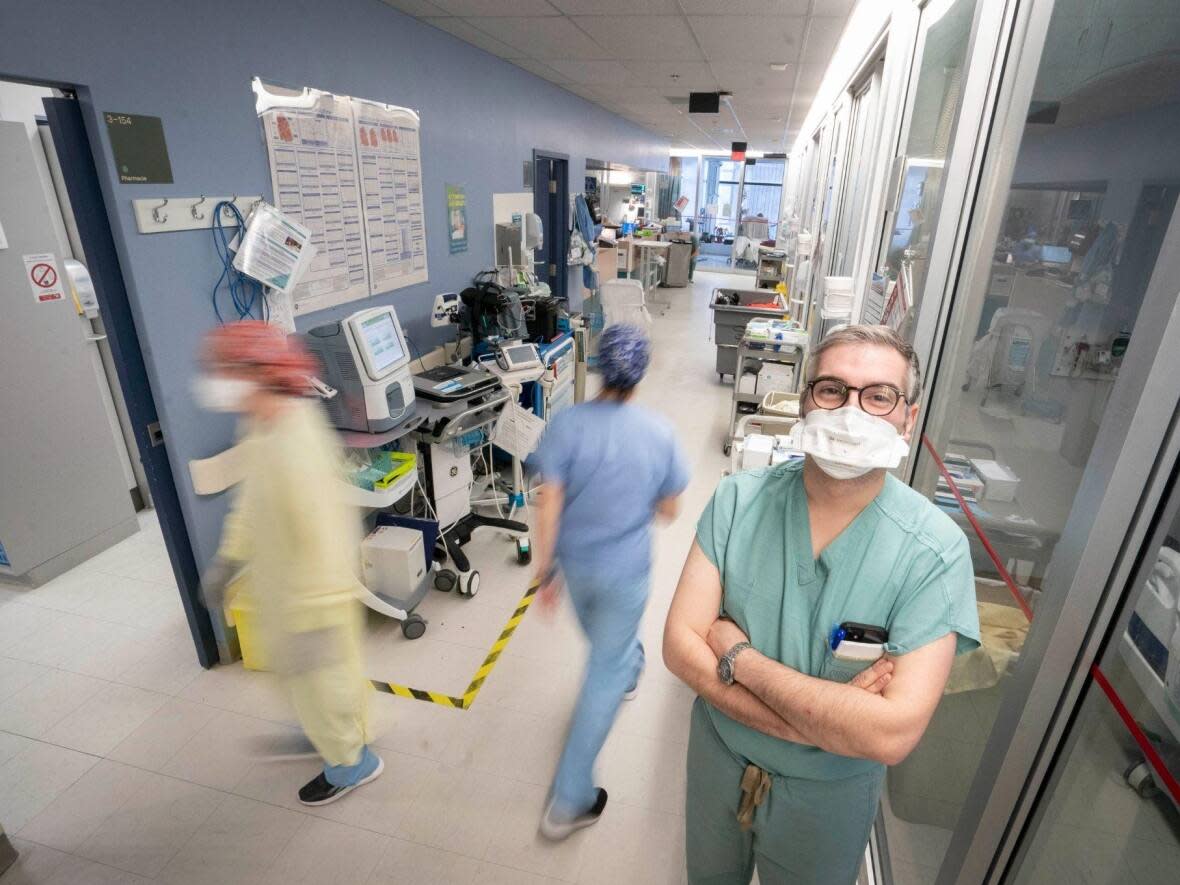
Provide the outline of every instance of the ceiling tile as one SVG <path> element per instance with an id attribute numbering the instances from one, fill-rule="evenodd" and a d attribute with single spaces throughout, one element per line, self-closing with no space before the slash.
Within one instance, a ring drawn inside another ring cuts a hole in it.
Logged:
<path id="1" fill-rule="evenodd" d="M 815 5 L 813 11 L 814 15 L 827 16 L 839 16 L 848 17 L 856 4 L 857 0 L 815 0 Z"/>
<path id="2" fill-rule="evenodd" d="M 650 60 L 655 61 L 704 60 L 692 32 L 682 16 L 579 16 L 572 20 L 613 56 L 622 59 Z"/>
<path id="3" fill-rule="evenodd" d="M 712 16 L 689 16 L 688 20 L 709 62 L 724 62 L 737 58 L 752 62 L 793 62 L 797 60 L 803 33 L 805 19 L 801 17 L 737 16 L 716 17 Z"/>
<path id="4" fill-rule="evenodd" d="M 726 0 L 722 3 L 717 0 L 678 0 L 684 14 L 716 17 L 736 15 L 768 17 L 766 16 L 804 16 L 808 14 L 809 0 Z"/>
<path id="5" fill-rule="evenodd" d="M 815 16 L 810 19 L 810 25 L 800 61 L 815 63 L 827 64 L 830 60 L 835 51 L 846 22 L 846 18 L 840 17 L 823 17 Z"/>
<path id="6" fill-rule="evenodd" d="M 785 118 L 789 113 L 792 106 L 789 97 L 750 96 L 746 97 L 736 96 L 731 101 L 731 105 L 744 120 L 746 116 L 755 115 L 768 118 L 779 117 Z"/>
<path id="7" fill-rule="evenodd" d="M 631 78 L 628 72 L 618 61 L 562 59 L 554 59 L 546 63 L 565 77 L 571 82 L 583 85 L 626 85 Z"/>
<path id="8" fill-rule="evenodd" d="M 798 71 L 796 85 L 797 90 L 813 92 L 818 91 L 827 69 L 827 63 L 806 63 L 797 65 Z"/>
<path id="9" fill-rule="evenodd" d="M 496 16 L 556 16 L 561 13 L 547 0 L 429 0 L 450 14 L 463 17 Z"/>
<path id="10" fill-rule="evenodd" d="M 776 92 L 788 92 L 793 88 L 795 81 L 795 65 L 790 65 L 786 71 L 776 71 L 771 69 L 768 63 L 753 63 L 752 62 L 715 62 L 710 65 L 722 89 L 736 93 L 746 90 L 755 89 Z"/>
<path id="11" fill-rule="evenodd" d="M 686 94 L 690 91 L 716 91 L 718 84 L 708 63 L 701 61 L 649 61 L 627 60 L 623 64 L 634 76 L 637 82 L 660 89 L 665 94 Z"/>
<path id="12" fill-rule="evenodd" d="M 444 16 L 448 13 L 441 7 L 427 0 L 381 0 L 388 6 L 412 16 L 420 18 L 431 16 Z"/>
<path id="13" fill-rule="evenodd" d="M 521 52 L 488 35 L 464 20 L 450 17 L 443 18 L 430 17 L 422 19 L 424 22 L 449 33 L 477 47 L 504 58 L 512 58 L 522 56 Z"/>
<path id="14" fill-rule="evenodd" d="M 610 59 L 611 55 L 565 17 L 478 17 L 467 20 L 474 26 L 518 50 L 524 56 L 540 60 L 559 59 Z"/>
<path id="15" fill-rule="evenodd" d="M 568 15 L 635 15 L 678 14 L 680 10 L 676 0 L 550 0 L 550 2 L 562 12 Z"/>
<path id="16" fill-rule="evenodd" d="M 527 59 L 513 59 L 512 64 L 549 81 L 562 85 L 572 82 L 570 78 L 557 71 L 545 63 Z"/>
<path id="17" fill-rule="evenodd" d="M 674 112 L 676 108 L 658 89 L 651 87 L 634 85 L 633 78 L 625 88 L 617 91 L 619 102 L 630 105 L 647 105 L 659 107 Z"/>
<path id="18" fill-rule="evenodd" d="M 610 101 L 611 96 L 608 90 L 603 87 L 597 87 L 574 84 L 569 84 L 561 87 L 572 93 L 597 104 L 604 104 Z"/>

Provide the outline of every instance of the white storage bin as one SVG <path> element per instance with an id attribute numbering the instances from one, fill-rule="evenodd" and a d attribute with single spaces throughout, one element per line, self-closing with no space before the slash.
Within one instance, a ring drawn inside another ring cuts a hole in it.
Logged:
<path id="1" fill-rule="evenodd" d="M 971 465 L 984 484 L 983 499 L 999 503 L 1011 502 L 1015 497 L 1020 481 L 1019 477 L 1007 466 L 995 461 L 983 459 L 971 459 Z"/>
<path id="2" fill-rule="evenodd" d="M 752 434 L 744 438 L 743 454 L 741 466 L 743 470 L 768 466 L 770 462 L 772 453 L 775 446 L 775 440 L 772 436 L 760 434 Z"/>

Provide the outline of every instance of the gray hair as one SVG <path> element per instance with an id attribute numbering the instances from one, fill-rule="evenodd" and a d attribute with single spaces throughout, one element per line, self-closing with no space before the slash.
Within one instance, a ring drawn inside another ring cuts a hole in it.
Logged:
<path id="1" fill-rule="evenodd" d="M 810 352 L 806 362 L 804 377 L 807 382 L 813 380 L 820 360 L 825 351 L 841 345 L 864 344 L 888 347 L 900 354 L 908 364 L 904 393 L 908 404 L 913 405 L 920 400 L 922 389 L 920 362 L 914 348 L 889 327 L 882 325 L 849 325 L 835 329 L 822 339 Z"/>

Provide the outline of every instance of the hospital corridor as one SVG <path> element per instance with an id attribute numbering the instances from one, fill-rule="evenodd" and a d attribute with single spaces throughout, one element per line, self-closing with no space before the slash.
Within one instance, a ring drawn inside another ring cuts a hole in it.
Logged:
<path id="1" fill-rule="evenodd" d="M 1180 15 L 1173 0 L 347 0 L 179 3 L 6 0 L 0 6 L 0 885 L 1175 885 L 1180 877 L 1180 157 Z"/>
<path id="2" fill-rule="evenodd" d="M 682 881 L 684 770 L 691 693 L 658 663 L 663 620 L 696 519 L 727 463 L 721 452 L 729 392 L 718 385 L 705 396 L 686 376 L 711 372 L 711 355 L 675 351 L 676 340 L 708 340 L 710 286 L 725 279 L 704 274 L 654 326 L 654 361 L 640 400 L 668 417 L 686 444 L 693 475 L 680 519 L 658 534 L 652 596 L 643 623 L 643 639 L 651 661 L 636 699 L 626 704 L 601 759 L 602 777 L 617 804 L 601 824 L 555 847 L 537 839 L 537 815 L 558 758 L 585 656 L 584 642 L 567 603 L 550 623 L 534 610 L 522 621 L 472 706 L 467 711 L 378 692 L 373 702 L 377 746 L 386 766 L 384 777 L 339 803 L 308 812 L 290 789 L 316 774 L 316 761 L 273 761 L 260 757 L 298 731 L 293 715 L 267 674 L 232 665 L 202 671 L 185 644 L 171 641 L 188 635 L 157 527 L 147 511 L 141 532 L 35 591 L 3 590 L 3 684 L 0 717 L 4 746 L 0 818 L 22 853 L 18 866 L 3 882 L 316 882 L 401 883 L 677 882 Z M 473 540 L 470 555 L 480 560 L 486 589 L 471 600 L 431 590 L 419 609 L 430 625 L 423 639 L 406 643 L 397 624 L 372 612 L 366 649 L 370 676 L 448 695 L 462 694 L 527 589 L 529 574 L 518 567 L 512 546 L 491 533 Z"/>

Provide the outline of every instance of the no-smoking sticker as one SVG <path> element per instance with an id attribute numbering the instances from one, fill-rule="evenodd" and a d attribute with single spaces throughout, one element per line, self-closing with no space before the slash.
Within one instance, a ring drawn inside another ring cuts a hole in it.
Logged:
<path id="1" fill-rule="evenodd" d="M 35 300 L 42 303 L 64 300 L 65 295 L 56 259 L 52 253 L 39 253 L 41 254 L 24 255 L 23 259 L 26 270 L 26 276 Z"/>

